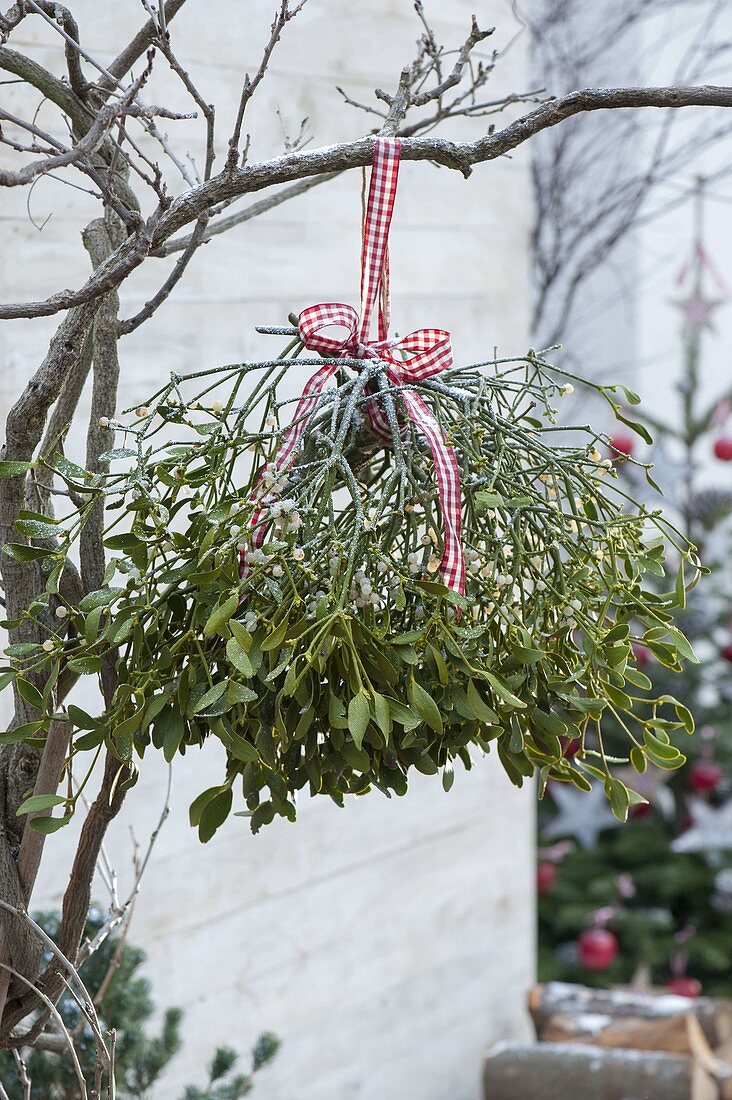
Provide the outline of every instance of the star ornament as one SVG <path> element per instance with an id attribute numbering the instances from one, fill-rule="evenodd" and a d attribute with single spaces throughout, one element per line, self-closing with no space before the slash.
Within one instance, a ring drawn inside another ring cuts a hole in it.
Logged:
<path id="1" fill-rule="evenodd" d="M 691 827 L 671 843 L 671 849 L 677 852 L 708 852 L 732 849 L 732 798 L 719 807 L 713 807 L 703 800 L 694 798 L 689 800 L 689 811 L 692 823 Z"/>
<path id="2" fill-rule="evenodd" d="M 554 782 L 550 788 L 551 797 L 558 810 L 557 815 L 541 830 L 545 839 L 573 836 L 582 847 L 591 848 L 596 845 L 600 833 L 609 828 L 618 827 L 619 823 L 610 810 L 603 788 L 600 784 L 594 784 L 591 791 L 587 792 L 580 791 L 572 786 Z"/>
<path id="3" fill-rule="evenodd" d="M 725 302 L 725 298 L 708 298 L 700 293 L 695 293 L 684 299 L 674 301 L 673 304 L 682 311 L 686 322 L 690 328 L 706 329 L 713 330 L 712 313 Z"/>

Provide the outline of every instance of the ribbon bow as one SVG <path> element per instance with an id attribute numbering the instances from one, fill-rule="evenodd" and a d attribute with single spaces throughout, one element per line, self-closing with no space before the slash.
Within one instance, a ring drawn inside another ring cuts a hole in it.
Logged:
<path id="1" fill-rule="evenodd" d="M 426 437 L 433 457 L 444 527 L 444 551 L 439 570 L 446 585 L 462 594 L 465 586 L 465 565 L 460 537 L 461 515 L 460 471 L 453 447 L 446 442 L 438 423 L 424 400 L 409 385 L 432 377 L 453 365 L 450 333 L 439 328 L 418 329 L 402 338 L 389 340 L 389 275 L 388 240 L 398 180 L 400 153 L 399 138 L 376 138 L 363 237 L 361 279 L 361 318 L 351 305 L 340 303 L 320 303 L 307 308 L 299 316 L 299 333 L 305 347 L 328 358 L 377 359 L 385 364 L 387 377 L 398 388 L 409 418 Z M 308 414 L 317 404 L 319 395 L 338 367 L 338 363 L 327 363 L 307 381 L 274 466 L 281 472 L 290 464 L 306 425 Z M 379 399 L 365 402 L 372 428 L 385 443 L 392 440 L 392 431 Z M 369 338 L 375 309 L 377 313 L 377 339 Z M 347 330 L 345 335 L 329 335 L 323 331 L 335 327 Z M 264 538 L 264 530 L 260 524 L 254 533 L 259 544 Z M 259 511 L 252 522 L 259 522 Z"/>

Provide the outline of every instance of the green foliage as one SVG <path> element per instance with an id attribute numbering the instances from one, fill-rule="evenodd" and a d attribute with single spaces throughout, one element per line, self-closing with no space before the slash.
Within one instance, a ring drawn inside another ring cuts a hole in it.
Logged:
<path id="1" fill-rule="evenodd" d="M 280 1045 L 279 1040 L 273 1034 L 265 1032 L 260 1037 L 252 1052 L 251 1070 L 246 1073 L 234 1073 L 239 1057 L 238 1053 L 230 1047 L 222 1047 L 217 1050 L 208 1069 L 208 1081 L 205 1087 L 188 1086 L 181 1100 L 236 1100 L 249 1094 L 254 1086 L 254 1074 L 275 1057 Z"/>
<path id="2" fill-rule="evenodd" d="M 534 773 L 587 788 L 589 776 L 603 780 L 615 812 L 624 817 L 629 799 L 610 775 L 604 749 L 589 737 L 607 711 L 623 722 L 635 765 L 677 766 L 684 760 L 668 735 L 689 723 L 685 710 L 667 693 L 655 696 L 635 666 L 632 644 L 641 642 L 673 671 L 695 656 L 672 622 L 673 610 L 699 573 L 692 551 L 655 510 L 629 507 L 588 428 L 568 429 L 557 439 L 555 399 L 570 389 L 563 374 L 531 353 L 524 359 L 465 368 L 416 385 L 459 459 L 462 484 L 462 539 L 469 573 L 464 599 L 439 580 L 442 521 L 432 458 L 378 362 L 369 360 L 322 397 L 308 419 L 301 449 L 286 470 L 272 464 L 283 443 L 281 380 L 298 366 L 287 358 L 174 379 L 138 410 L 138 424 L 114 424 L 133 445 L 108 452 L 115 473 L 93 477 L 56 455 L 54 470 L 85 503 L 57 523 L 28 512 L 18 520 L 21 534 L 55 541 L 40 553 L 49 576 L 45 602 L 58 603 L 58 580 L 71 545 L 102 500 L 109 520 L 105 544 L 112 554 L 103 588 L 71 606 L 43 647 L 10 646 L 8 676 L 32 684 L 46 678 L 45 699 L 60 671 L 96 676 L 109 654 L 116 660 L 119 682 L 108 711 L 96 718 L 68 708 L 75 754 L 110 744 L 120 759 L 134 765 L 152 747 L 170 760 L 214 736 L 228 752 L 224 780 L 195 799 L 190 816 L 203 841 L 210 838 L 232 810 L 237 787 L 254 832 L 278 815 L 294 820 L 296 792 L 305 788 L 341 803 L 348 794 L 405 794 L 410 769 L 453 783 L 455 760 L 472 767 L 471 748 L 495 752 L 517 786 Z M 646 580 L 665 577 L 663 534 L 689 564 L 688 578 L 661 590 Z M 363 413 L 366 402 L 381 400 L 393 433 L 390 448 L 375 441 Z M 52 714 L 46 703 L 24 740 L 40 745 Z M 568 732 L 583 739 L 583 751 L 569 760 L 562 745 Z M 626 423 L 611 391 L 594 385 Z M 41 816 L 30 823 L 47 831 L 55 819 Z M 67 798 L 60 823 L 68 819 L 76 798 Z M 190 392 L 201 377 L 206 389 Z"/>
<path id="3" fill-rule="evenodd" d="M 145 958 L 143 951 L 125 944 L 120 951 L 116 967 L 96 1009 L 103 1029 L 116 1028 L 117 1095 L 122 1100 L 141 1100 L 180 1047 L 180 1025 L 182 1013 L 177 1007 L 166 1010 L 158 1033 L 148 1034 L 149 1022 L 154 1010 L 149 981 L 137 974 Z M 78 1095 L 78 1083 L 68 1056 L 35 1049 L 22 1052 L 32 1084 L 31 1100 L 70 1100 Z M 58 1003 L 58 1009 L 74 1040 L 75 1049 L 86 1081 L 93 1082 L 97 1048 L 91 1030 L 87 1025 L 71 992 L 65 992 Z M 93 997 L 99 991 L 117 956 L 119 939 L 109 935 L 81 968 L 81 976 Z M 11 1100 L 24 1100 L 10 1051 L 0 1051 L 0 1077 Z M 58 913 L 37 914 L 35 918 L 51 938 L 56 938 L 59 926 Z M 87 920 L 86 934 L 91 940 L 103 925 L 103 914 L 93 907 Z"/>
<path id="4" fill-rule="evenodd" d="M 165 1010 L 158 1033 L 148 1034 L 149 1022 L 154 1011 L 150 983 L 137 973 L 145 959 L 145 953 L 111 935 L 104 939 L 83 965 L 80 972 L 86 987 L 94 999 L 102 1031 L 115 1028 L 116 1095 L 121 1100 L 149 1100 L 151 1089 L 181 1046 L 180 1027 L 183 1015 L 179 1007 Z M 276 1036 L 266 1031 L 259 1038 L 251 1054 L 251 1066 L 247 1073 L 232 1073 L 239 1057 L 236 1051 L 225 1046 L 216 1050 L 208 1071 L 208 1083 L 203 1090 L 189 1085 L 180 1100 L 236 1100 L 251 1093 L 254 1083 L 254 1074 L 275 1056 L 280 1044 Z M 22 1054 L 31 1083 L 30 1100 L 77 1100 L 80 1087 L 68 1056 L 37 1049 L 23 1050 Z M 90 1088 L 94 1079 L 96 1048 L 93 1036 L 71 992 L 65 992 L 58 1001 L 58 1009 L 72 1037 L 84 1078 Z M 0 1053 L 0 1079 L 10 1100 L 26 1100 L 11 1052 L 3 1049 Z M 57 938 L 60 916 L 55 913 L 35 914 L 35 919 L 51 938 Z M 93 906 L 86 925 L 86 936 L 92 941 L 104 924 L 103 914 Z"/>

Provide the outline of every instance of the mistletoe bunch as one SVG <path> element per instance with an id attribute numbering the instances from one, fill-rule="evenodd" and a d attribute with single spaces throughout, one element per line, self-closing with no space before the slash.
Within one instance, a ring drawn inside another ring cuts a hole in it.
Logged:
<path id="1" fill-rule="evenodd" d="M 388 795 L 405 793 L 410 770 L 441 775 L 445 790 L 451 787 L 456 759 L 470 769 L 476 752 L 496 751 L 514 784 L 535 773 L 587 789 L 599 778 L 619 818 L 638 797 L 612 775 L 599 730 L 602 716 L 611 712 L 627 734 L 628 757 L 636 769 L 682 763 L 668 731 L 694 728 L 688 709 L 668 695 L 656 696 L 634 660 L 633 645 L 641 644 L 670 669 L 695 656 L 672 622 L 673 610 L 686 599 L 685 561 L 694 584 L 700 571 L 691 547 L 661 516 L 628 500 L 590 427 L 558 428 L 555 400 L 574 388 L 569 378 L 602 394 L 622 421 L 632 427 L 611 389 L 583 382 L 534 355 L 456 369 L 413 386 L 430 408 L 459 460 L 462 488 L 462 538 L 468 576 L 464 597 L 443 585 L 440 575 L 443 527 L 433 463 L 427 443 L 408 418 L 400 393 L 377 360 L 341 360 L 335 387 L 324 391 L 307 415 L 301 445 L 285 469 L 276 464 L 294 402 L 281 396 L 286 383 L 324 361 L 298 358 L 303 346 L 296 337 L 279 359 L 174 377 L 131 417 L 103 425 L 123 434 L 124 445 L 105 454 L 111 472 L 91 475 L 58 453 L 42 460 L 65 482 L 72 505 L 61 520 L 24 512 L 16 526 L 26 540 L 3 548 L 22 561 L 37 559 L 48 574 L 45 594 L 26 615 L 52 614 L 46 641 L 11 646 L 0 686 L 13 682 L 40 717 L 0 737 L 41 745 L 53 718 L 74 728 L 70 761 L 108 745 L 128 765 L 155 748 L 169 761 L 214 736 L 227 750 L 223 783 L 202 793 L 191 806 L 191 820 L 206 841 L 229 814 L 238 787 L 255 831 L 279 814 L 294 820 L 298 790 L 328 795 L 337 803 L 375 787 Z M 85 522 L 103 507 L 109 558 L 104 586 L 72 605 L 59 594 L 59 580 Z M 99 674 L 110 660 L 117 670 L 115 694 L 101 716 L 91 716 L 73 704 L 61 707 L 70 677 Z M 31 825 L 49 832 L 69 820 L 78 792 L 27 801 L 26 811 L 64 804 L 60 817 L 36 816 Z M 370 429 L 367 403 L 378 402 L 392 437 L 386 445 Z M 671 544 L 679 565 L 667 591 L 645 582 L 663 577 L 665 547 Z M 566 740 L 578 738 L 583 748 L 568 757 Z M 6 477 L 26 472 L 0 467 Z"/>

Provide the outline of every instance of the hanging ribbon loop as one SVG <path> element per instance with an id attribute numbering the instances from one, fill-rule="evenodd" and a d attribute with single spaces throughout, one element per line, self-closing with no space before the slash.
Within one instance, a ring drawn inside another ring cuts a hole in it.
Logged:
<path id="1" fill-rule="evenodd" d="M 461 541 L 461 491 L 459 466 L 453 447 L 447 443 L 438 423 L 425 401 L 410 387 L 453 366 L 450 332 L 435 328 L 419 329 L 399 339 L 388 339 L 390 299 L 388 241 L 398 181 L 401 143 L 398 138 L 378 137 L 375 142 L 371 178 L 365 215 L 361 262 L 361 315 L 347 303 L 320 303 L 303 310 L 299 317 L 299 331 L 304 347 L 327 358 L 377 359 L 385 364 L 388 380 L 398 389 L 409 419 L 426 438 L 433 457 L 444 528 L 444 549 L 440 570 L 444 584 L 463 595 L 465 584 L 465 566 Z M 293 421 L 274 463 L 278 472 L 286 469 L 293 457 L 306 426 L 308 414 L 315 408 L 320 394 L 337 369 L 337 364 L 326 364 L 310 378 L 297 405 Z M 377 393 L 365 404 L 374 433 L 387 443 L 393 436 Z M 374 315 L 377 322 L 377 337 L 370 338 Z M 332 328 L 340 328 L 343 335 L 333 335 Z M 261 531 L 260 543 L 265 535 L 260 525 L 254 537 Z"/>

